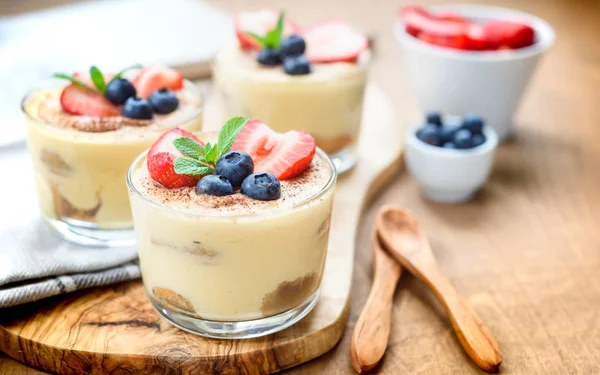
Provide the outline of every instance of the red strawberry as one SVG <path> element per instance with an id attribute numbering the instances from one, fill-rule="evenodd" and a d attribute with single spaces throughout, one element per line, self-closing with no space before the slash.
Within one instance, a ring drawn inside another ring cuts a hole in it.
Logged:
<path id="1" fill-rule="evenodd" d="M 254 171 L 259 172 L 272 172 L 279 180 L 285 180 L 293 178 L 305 171 L 310 165 L 316 150 L 315 139 L 307 132 L 293 130 L 282 134 L 274 131 L 265 124 L 257 120 L 251 120 L 241 130 L 235 140 L 232 149 L 246 152 L 251 156 L 254 162 Z"/>
<path id="2" fill-rule="evenodd" d="M 70 84 L 64 88 L 60 97 L 60 102 L 64 111 L 70 114 L 75 115 L 99 117 L 107 117 L 120 115 L 119 107 L 116 106 L 111 103 L 98 92 L 75 84 Z"/>
<path id="3" fill-rule="evenodd" d="M 406 7 L 401 9 L 400 14 L 408 32 L 412 35 L 422 32 L 434 35 L 449 37 L 466 34 L 468 30 L 469 24 L 446 20 L 441 20 L 429 14 L 421 8 L 411 7 Z M 410 33 L 409 30 L 413 30 Z"/>
<path id="4" fill-rule="evenodd" d="M 164 88 L 172 90 L 178 90 L 184 87 L 184 77 L 176 70 L 164 66 L 156 65 L 144 67 L 137 76 L 132 79 L 132 82 L 136 89 L 138 97 L 147 98 L 155 91 Z"/>
<path id="5" fill-rule="evenodd" d="M 241 48 L 248 49 L 259 49 L 260 47 L 257 41 L 248 35 L 247 32 L 250 32 L 260 36 L 265 36 L 268 31 L 274 29 L 276 26 L 279 15 L 279 12 L 271 9 L 264 9 L 259 11 L 238 13 L 235 18 L 235 28 L 237 37 Z M 292 20 L 285 15 L 284 22 L 283 35 L 288 35 L 296 33 L 299 31 L 298 25 Z"/>
<path id="6" fill-rule="evenodd" d="M 403 13 L 411 11 L 411 12 L 415 12 L 420 14 L 424 17 L 431 18 L 431 19 L 435 18 L 434 16 L 430 14 L 427 10 L 421 7 L 415 6 L 408 6 L 401 9 L 400 8 L 399 14 L 402 18 Z M 406 32 L 411 35 L 415 37 L 418 37 L 418 35 L 421 31 L 415 27 L 410 25 L 406 25 Z"/>
<path id="7" fill-rule="evenodd" d="M 151 178 L 157 182 L 168 188 L 178 188 L 182 187 L 195 186 L 198 181 L 200 176 L 179 175 L 174 172 L 174 162 L 177 157 L 185 156 L 173 145 L 173 141 L 178 138 L 184 137 L 193 139 L 203 145 L 205 145 L 195 135 L 179 128 L 175 128 L 163 134 L 154 144 L 149 150 L 147 158 L 147 165 Z"/>
<path id="8" fill-rule="evenodd" d="M 464 50 L 470 49 L 469 45 L 469 41 L 466 36 L 462 35 L 452 36 L 449 37 L 422 32 L 418 35 L 418 39 L 430 44 L 442 47 Z"/>
<path id="9" fill-rule="evenodd" d="M 85 83 L 92 88 L 95 88 L 93 81 L 92 81 L 88 72 L 73 72 L 73 77 Z M 114 73 L 103 73 L 104 78 L 106 85 L 114 77 Z"/>
<path id="10" fill-rule="evenodd" d="M 332 62 L 355 61 L 362 52 L 368 48 L 368 39 L 363 35 L 355 31 L 348 23 L 338 20 L 330 20 L 311 26 L 304 30 L 303 34 L 306 44 L 306 56 L 312 62 L 321 63 Z"/>
<path id="11" fill-rule="evenodd" d="M 526 47 L 535 43 L 535 31 L 528 25 L 516 22 L 504 20 L 493 20 L 482 25 L 484 36 L 485 39 L 492 49 L 497 49 L 504 46 L 514 49 Z"/>
<path id="12" fill-rule="evenodd" d="M 458 23 L 469 24 L 471 23 L 469 19 L 459 14 L 452 12 L 444 12 L 436 15 L 437 20 L 456 22 Z"/>

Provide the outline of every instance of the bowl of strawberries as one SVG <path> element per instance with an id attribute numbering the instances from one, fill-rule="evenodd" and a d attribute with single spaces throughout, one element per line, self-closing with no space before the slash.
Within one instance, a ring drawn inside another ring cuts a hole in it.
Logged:
<path id="1" fill-rule="evenodd" d="M 393 29 L 394 34 L 402 49 L 409 81 L 415 92 L 419 103 L 424 111 L 435 109 L 450 114 L 478 112 L 496 132 L 501 140 L 507 139 L 512 133 L 512 118 L 541 55 L 553 45 L 555 38 L 554 30 L 548 23 L 537 17 L 520 11 L 490 6 L 468 5 L 443 5 L 426 8 L 411 6 L 401 8 Z"/>

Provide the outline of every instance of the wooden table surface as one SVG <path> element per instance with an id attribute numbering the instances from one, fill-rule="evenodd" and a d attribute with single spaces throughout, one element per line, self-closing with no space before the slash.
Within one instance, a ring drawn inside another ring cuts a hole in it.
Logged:
<path id="1" fill-rule="evenodd" d="M 304 365 L 284 372 L 288 374 L 352 374 L 347 352 L 352 330 L 370 289 L 370 233 L 376 208 L 385 203 L 396 203 L 415 211 L 428 234 L 442 269 L 470 302 L 497 338 L 504 353 L 503 374 L 600 374 L 600 173 L 600 2 L 596 0 L 537 0 L 533 1 L 505 0 L 494 4 L 520 9 L 542 17 L 555 27 L 558 36 L 556 45 L 543 59 L 516 116 L 517 137 L 500 148 L 491 180 L 472 202 L 461 205 L 434 204 L 421 198 L 415 181 L 404 172 L 365 212 L 357 242 L 351 313 L 345 334 L 340 344 L 329 353 Z M 474 374 L 481 373 L 465 356 L 441 309 L 419 282 L 405 273 L 396 294 L 392 329 L 388 351 L 376 374 Z M 212 0 L 219 6 L 232 11 L 265 5 L 285 8 L 301 23 L 335 16 L 346 18 L 376 39 L 377 58 L 374 63 L 371 76 L 396 104 L 398 126 L 418 122 L 421 114 L 403 76 L 401 54 L 389 31 L 400 1 L 337 0 L 270 0 L 264 1 Z M 0 374 L 40 374 L 35 370 L 29 369 L 0 354 Z M 14 12 L 24 8 L 18 0 L 2 3 L 3 10 Z"/>

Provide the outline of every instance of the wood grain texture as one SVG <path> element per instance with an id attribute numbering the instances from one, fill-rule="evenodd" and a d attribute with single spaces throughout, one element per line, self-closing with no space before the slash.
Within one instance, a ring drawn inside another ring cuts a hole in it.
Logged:
<path id="1" fill-rule="evenodd" d="M 469 304 L 442 273 L 438 266 L 427 238 L 413 214 L 399 206 L 393 205 L 385 205 L 379 211 L 376 218 L 377 234 L 384 248 L 414 276 L 420 279 L 436 297 L 444 308 L 451 322 L 458 339 L 468 356 L 483 370 L 487 372 L 497 372 L 502 361 L 502 355 L 496 340 Z"/>
<path id="2" fill-rule="evenodd" d="M 270 374 L 310 360 L 328 351 L 339 341 L 347 319 L 353 266 L 355 237 L 361 211 L 374 192 L 370 185 L 381 187 L 391 174 L 400 169 L 401 142 L 402 128 L 395 122 L 391 104 L 377 87 L 369 86 L 366 93 L 364 125 L 372 131 L 360 139 L 357 151 L 362 154 L 362 163 L 350 172 L 340 177 L 336 189 L 327 259 L 322 282 L 320 301 L 314 311 L 306 318 L 287 330 L 266 337 L 248 340 L 212 340 L 189 334 L 174 327 L 158 316 L 149 303 L 140 280 L 106 288 L 99 288 L 16 308 L 4 310 L 0 322 L 0 349 L 20 362 L 55 373 L 63 374 L 127 372 L 161 374 L 225 374 L 241 372 L 245 374 Z M 205 116 L 207 130 L 216 130 L 225 120 L 215 95 L 210 95 Z M 384 133 L 393 136 L 386 141 L 385 152 L 369 153 L 371 149 L 380 146 Z"/>
<path id="3" fill-rule="evenodd" d="M 429 236 L 440 268 L 471 304 L 496 336 L 504 354 L 501 375 L 535 375 L 600 374 L 600 244 L 600 199 L 597 194 L 600 189 L 600 57 L 600 3 L 596 0 L 495 0 L 494 4 L 534 13 L 551 23 L 557 32 L 557 43 L 541 61 L 516 115 L 516 139 L 500 147 L 491 180 L 472 202 L 457 206 L 432 203 L 421 198 L 416 182 L 410 176 L 402 175 L 363 213 L 357 240 L 349 320 L 341 342 L 330 352 L 303 365 L 281 372 L 286 375 L 354 374 L 347 353 L 352 331 L 369 294 L 371 283 L 371 231 L 376 211 L 383 203 L 394 203 L 410 209 L 415 213 Z M 482 373 L 463 352 L 442 309 L 421 283 L 405 272 L 396 291 L 389 345 L 382 362 L 373 372 L 380 374 L 414 374 L 423 375 L 454 374 L 468 375 Z M 397 6 L 415 2 L 407 0 L 344 0 L 342 7 L 339 0 L 210 0 L 216 5 L 230 11 L 266 6 L 284 8 L 301 23 L 334 17 L 344 17 L 375 38 L 376 58 L 373 62 L 370 76 L 394 102 L 399 123 L 410 124 L 420 120 L 421 114 L 402 71 L 401 53 L 390 32 Z M 0 374 L 20 375 L 40 374 L 4 356 L 0 358 Z M 0 4 L 17 9 L 32 7 L 31 1 L 10 0 Z M 420 5 L 456 2 L 452 0 L 423 0 Z M 46 3 L 66 0 L 35 0 Z M 481 0 L 474 0 L 469 3 L 488 3 Z"/>
<path id="4" fill-rule="evenodd" d="M 359 373 L 372 370 L 379 362 L 383 356 L 387 347 L 390 332 L 393 307 L 393 296 L 403 269 L 398 262 L 384 251 L 377 237 L 375 229 L 372 236 L 373 266 L 373 280 L 370 293 L 363 309 L 356 323 L 350 344 L 349 353 L 352 366 Z"/>

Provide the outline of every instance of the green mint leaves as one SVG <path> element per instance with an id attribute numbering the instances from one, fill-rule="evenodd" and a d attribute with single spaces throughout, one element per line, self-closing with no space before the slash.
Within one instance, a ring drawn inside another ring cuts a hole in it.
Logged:
<path id="1" fill-rule="evenodd" d="M 226 122 L 222 127 L 216 144 L 207 143 L 203 146 L 194 140 L 189 138 L 182 137 L 174 140 L 173 144 L 185 157 L 178 157 L 174 163 L 174 171 L 179 174 L 198 176 L 215 173 L 215 169 L 216 163 L 222 155 L 230 151 L 232 144 L 242 128 L 246 125 L 248 118 L 242 117 L 233 117 Z"/>
<path id="2" fill-rule="evenodd" d="M 130 66 L 122 70 L 113 76 L 109 82 L 106 82 L 104 76 L 100 70 L 95 66 L 91 66 L 89 72 L 90 78 L 95 87 L 96 90 L 105 95 L 106 88 L 108 84 L 114 80 L 119 78 L 126 72 L 132 69 L 138 69 L 142 68 L 142 65 L 138 63 Z M 67 80 L 75 84 L 86 88 L 91 90 L 93 89 L 90 85 L 75 77 L 67 74 L 61 73 L 55 73 L 51 77 Z"/>
<path id="3" fill-rule="evenodd" d="M 285 13 L 282 10 L 279 15 L 277 23 L 276 28 L 269 31 L 267 33 L 264 37 L 250 32 L 247 32 L 248 35 L 257 41 L 262 48 L 279 48 L 282 37 Z"/>

